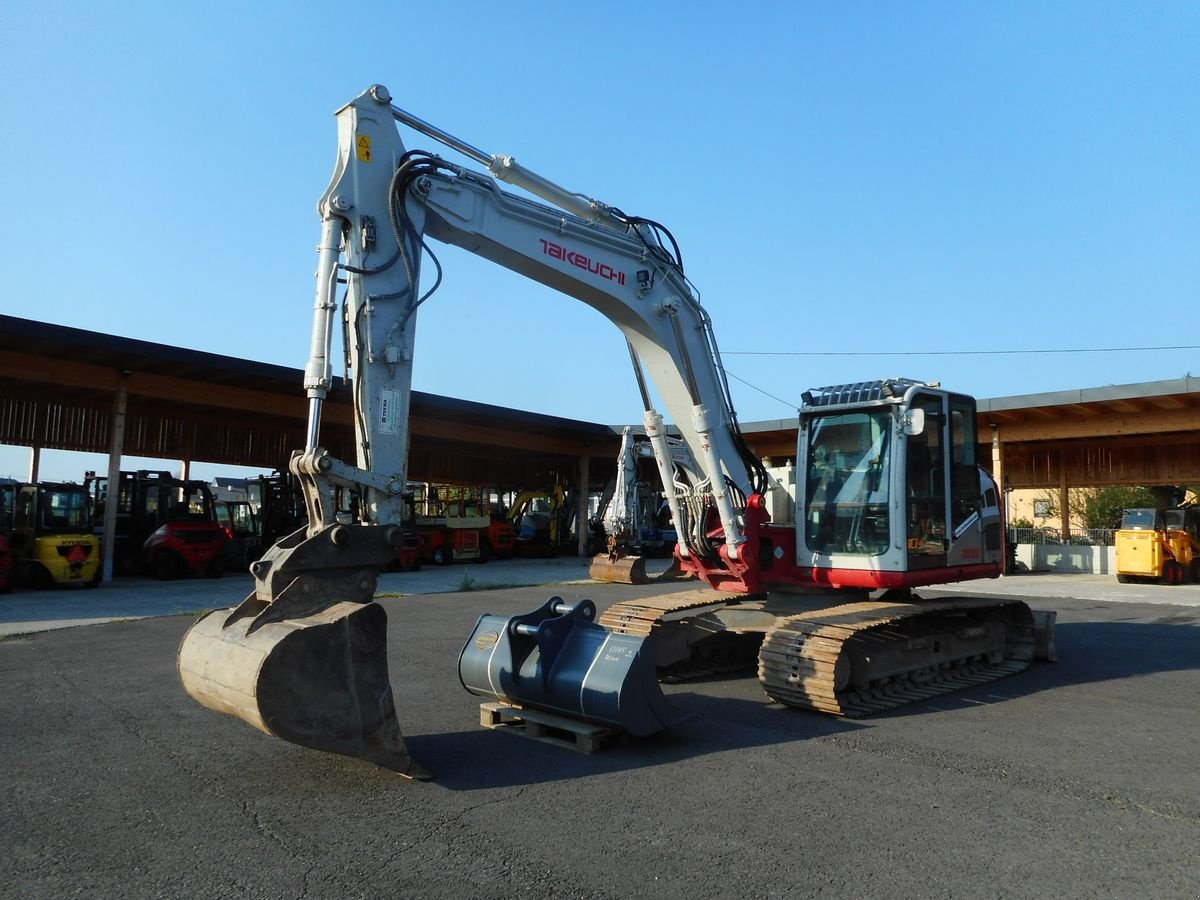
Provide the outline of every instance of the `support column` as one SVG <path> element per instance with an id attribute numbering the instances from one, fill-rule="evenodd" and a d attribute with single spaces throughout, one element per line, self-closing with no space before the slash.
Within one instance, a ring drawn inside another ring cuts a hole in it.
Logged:
<path id="1" fill-rule="evenodd" d="M 118 501 L 120 491 L 119 481 L 125 433 L 127 398 L 127 386 L 128 372 L 122 372 L 114 402 L 113 415 L 110 424 L 110 437 L 109 460 L 107 475 L 107 491 L 103 522 L 103 546 L 102 581 L 106 584 L 111 584 L 113 577 L 113 562 Z"/>
<path id="2" fill-rule="evenodd" d="M 41 449 L 40 442 L 44 439 L 41 426 L 45 420 L 44 401 L 37 401 L 34 405 L 33 416 L 34 416 L 31 433 L 32 442 L 30 449 L 30 459 L 27 482 L 34 484 L 38 483 L 40 471 L 40 453 Z"/>
<path id="3" fill-rule="evenodd" d="M 1070 538 L 1070 524 L 1069 493 L 1066 466 L 1060 450 L 1058 457 L 1060 471 L 1059 498 L 1061 529 L 1061 537 L 1064 542 Z"/>
<path id="4" fill-rule="evenodd" d="M 190 480 L 190 460 L 185 459 L 181 463 L 180 473 L 179 477 L 181 481 L 186 481 Z"/>
<path id="5" fill-rule="evenodd" d="M 1003 456 L 1003 448 L 1001 440 L 999 424 L 991 424 L 992 436 L 992 475 L 998 487 L 1004 485 Z"/>
<path id="6" fill-rule="evenodd" d="M 1015 550 L 1010 529 L 1011 482 L 1006 477 L 1004 472 L 1003 451 L 999 425 L 992 422 L 992 474 L 999 492 L 1002 512 L 1003 544 L 1006 554 L 1003 575 L 1009 574 L 1015 560 Z"/>
<path id="7" fill-rule="evenodd" d="M 590 475 L 590 456 L 585 454 L 579 458 L 578 492 L 576 518 L 578 555 L 586 558 L 589 533 L 588 510 Z"/>

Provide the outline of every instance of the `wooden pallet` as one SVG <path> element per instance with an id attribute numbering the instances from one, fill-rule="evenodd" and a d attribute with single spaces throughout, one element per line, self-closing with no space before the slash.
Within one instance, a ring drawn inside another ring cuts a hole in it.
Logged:
<path id="1" fill-rule="evenodd" d="M 543 711 L 500 702 L 483 702 L 480 707 L 480 722 L 483 727 L 499 731 L 505 731 L 585 754 L 591 754 L 608 746 L 623 743 L 627 735 L 618 729 L 586 723 Z"/>

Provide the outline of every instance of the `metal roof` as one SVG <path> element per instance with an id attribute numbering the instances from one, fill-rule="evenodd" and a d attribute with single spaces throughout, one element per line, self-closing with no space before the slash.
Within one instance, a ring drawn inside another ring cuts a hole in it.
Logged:
<path id="1" fill-rule="evenodd" d="M 107 452 L 108 430 L 116 387 L 125 376 L 129 390 L 131 427 L 127 427 L 126 454 L 269 467 L 285 466 L 290 449 L 302 446 L 307 406 L 300 369 L 9 316 L 0 315 L 0 442 L 60 449 Z M 582 454 L 615 458 L 620 436 L 606 425 L 413 391 L 410 469 L 416 478 L 447 478 L 456 459 L 463 477 L 490 484 L 501 470 L 512 471 L 511 479 L 532 480 L 534 469 L 563 471 Z M 323 412 L 322 443 L 341 458 L 353 459 L 350 388 L 342 379 L 336 377 Z"/>
<path id="2" fill-rule="evenodd" d="M 0 349 L 88 363 L 123 371 L 165 375 L 217 385 L 247 388 L 294 397 L 303 397 L 303 370 L 240 358 L 9 316 L 0 315 Z M 614 435 L 613 429 L 606 425 L 492 405 L 418 391 L 412 391 L 413 413 L 439 419 L 496 425 L 543 434 L 602 439 Z M 342 378 L 334 376 L 331 398 L 349 400 L 349 388 Z"/>
<path id="3" fill-rule="evenodd" d="M 122 373 L 129 374 L 131 414 L 137 426 L 125 453 L 162 458 L 191 458 L 195 460 L 271 467 L 283 465 L 290 450 L 302 445 L 306 406 L 300 369 L 9 316 L 0 315 L 0 442 L 105 452 L 113 396 Z M 531 481 L 535 472 L 564 471 L 582 454 L 591 455 L 594 474 L 616 455 L 620 427 L 413 391 L 410 469 L 416 478 L 456 477 L 489 484 L 501 473 Z M 1200 438 L 1200 378 L 1185 378 L 977 400 L 981 440 L 994 425 L 1011 446 L 1083 441 L 1111 453 L 1104 441 L 1177 442 Z M 337 456 L 353 458 L 350 391 L 342 379 L 336 379 L 325 409 L 322 442 Z M 747 442 L 762 457 L 790 457 L 794 454 L 798 417 L 744 423 Z M 822 388 L 832 396 L 846 389 Z"/>
<path id="4" fill-rule="evenodd" d="M 1175 379 L 1020 395 L 977 400 L 977 407 L 980 414 L 1057 407 L 1091 405 L 1101 406 L 1133 402 L 1140 408 L 1176 408 L 1181 404 L 1200 407 L 1200 378 L 1185 377 Z M 1116 412 L 1128 412 L 1129 406 L 1115 406 Z"/>

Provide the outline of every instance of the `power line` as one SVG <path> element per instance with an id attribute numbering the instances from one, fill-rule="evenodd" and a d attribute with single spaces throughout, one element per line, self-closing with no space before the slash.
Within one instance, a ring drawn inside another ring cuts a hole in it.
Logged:
<path id="1" fill-rule="evenodd" d="M 1055 354 L 1106 353 L 1196 350 L 1200 350 L 1200 345 L 1178 345 L 1173 346 L 1138 347 L 1034 349 L 910 351 L 722 351 L 722 356 L 778 356 L 801 357 L 871 357 L 894 356 L 906 357 L 1009 355 Z"/>
<path id="2" fill-rule="evenodd" d="M 725 374 L 752 389 L 795 410 L 799 409 L 799 404 L 791 403 L 778 397 L 751 383 L 731 372 L 726 369 Z"/>
<path id="3" fill-rule="evenodd" d="M 1200 345 L 1172 345 L 1151 347 L 1073 348 L 1033 349 L 921 351 L 722 351 L 722 356 L 828 357 L 882 357 L 965 356 L 1102 353 L 1200 350 Z M 782 399 L 727 370 L 727 375 L 750 388 L 793 409 L 798 409 L 799 405 Z"/>

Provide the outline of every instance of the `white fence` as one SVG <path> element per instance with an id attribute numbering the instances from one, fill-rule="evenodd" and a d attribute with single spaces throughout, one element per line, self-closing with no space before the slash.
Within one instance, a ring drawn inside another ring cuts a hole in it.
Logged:
<path id="1" fill-rule="evenodd" d="M 1072 528 L 1066 540 L 1064 540 L 1059 529 L 1046 527 L 1039 528 L 1010 528 L 1010 539 L 1019 544 L 1049 545 L 1060 544 L 1094 546 L 1114 546 L 1116 529 L 1092 529 Z"/>
<path id="2" fill-rule="evenodd" d="M 1113 574 L 1116 570 L 1114 539 L 1115 529 L 1072 529 L 1065 543 L 1057 529 L 1035 528 L 1010 529 L 1010 540 L 1016 541 L 1016 560 L 1019 570 L 1091 574 Z"/>

